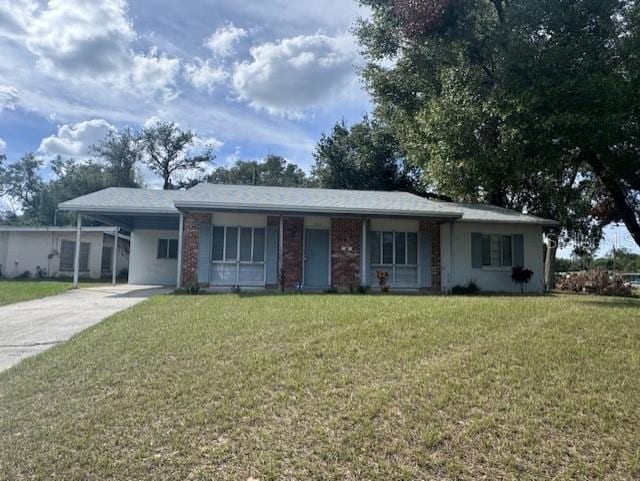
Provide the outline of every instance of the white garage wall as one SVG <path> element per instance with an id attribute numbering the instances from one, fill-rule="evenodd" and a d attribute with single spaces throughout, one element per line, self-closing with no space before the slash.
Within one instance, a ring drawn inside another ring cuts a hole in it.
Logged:
<path id="1" fill-rule="evenodd" d="M 60 262 L 60 251 L 62 239 L 76 242 L 76 232 L 42 231 L 7 231 L 1 233 L 0 246 L 2 270 L 3 275 L 9 277 L 16 277 L 28 270 L 35 277 L 38 266 L 46 271 L 49 276 L 70 276 L 73 272 L 60 272 L 59 268 Z M 103 232 L 89 232 L 82 232 L 81 243 L 91 243 L 89 254 L 89 272 L 80 274 L 94 278 L 100 278 Z"/>
<path id="2" fill-rule="evenodd" d="M 476 232 L 486 234 L 501 234 L 505 235 L 522 234 L 524 242 L 524 267 L 533 270 L 533 276 L 529 284 L 525 285 L 525 292 L 540 292 L 544 291 L 543 276 L 544 261 L 543 256 L 543 247 L 542 226 L 519 224 L 478 223 L 455 222 L 453 226 L 453 239 L 451 239 L 451 224 L 442 224 L 441 229 L 441 246 L 442 284 L 443 290 L 447 291 L 456 285 L 463 285 L 472 280 L 478 284 L 481 290 L 501 292 L 520 292 L 520 286 L 511 280 L 511 268 L 488 268 L 476 269 L 472 268 L 472 260 L 471 233 Z M 451 256 L 451 247 L 454 248 Z"/>
<path id="3" fill-rule="evenodd" d="M 130 248 L 129 271 L 129 284 L 148 285 L 158 285 L 175 286 L 177 278 L 177 259 L 156 259 L 158 239 L 178 239 L 178 230 L 135 230 L 131 233 Z"/>

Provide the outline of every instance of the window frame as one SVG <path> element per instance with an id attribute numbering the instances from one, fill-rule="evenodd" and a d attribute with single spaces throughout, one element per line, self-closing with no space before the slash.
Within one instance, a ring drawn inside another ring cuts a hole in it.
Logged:
<path id="1" fill-rule="evenodd" d="M 60 259 L 59 264 L 59 272 L 74 272 L 75 256 L 75 247 L 76 241 L 67 239 L 60 239 L 60 248 L 59 255 Z M 87 273 L 90 272 L 89 263 L 90 265 L 91 246 L 91 242 L 81 242 L 81 247 L 79 263 L 80 263 L 79 272 Z M 71 244 L 71 249 L 72 253 L 71 258 L 71 267 L 69 268 L 65 264 L 63 267 L 62 260 L 62 256 L 63 244 L 64 242 Z M 87 250 L 86 259 L 86 264 L 83 269 L 83 258 L 82 249 L 84 246 Z"/>
<path id="2" fill-rule="evenodd" d="M 373 262 L 370 254 L 369 263 L 373 273 L 375 270 L 386 269 L 390 271 L 390 285 L 397 285 L 397 276 L 396 272 L 397 268 L 415 268 L 416 272 L 416 282 L 409 284 L 403 284 L 403 286 L 412 287 L 418 286 L 420 281 L 420 243 L 418 231 L 375 230 L 371 230 L 370 233 L 372 236 L 379 235 L 379 263 Z M 384 263 L 384 234 L 391 234 L 392 238 L 392 263 Z M 404 238 L 404 263 L 397 263 L 396 240 L 396 235 L 402 235 Z M 409 234 L 415 235 L 415 256 L 416 264 L 409 264 L 409 241 L 408 243 Z"/>
<path id="3" fill-rule="evenodd" d="M 487 270 L 508 270 L 512 268 L 514 260 L 514 234 L 492 233 L 482 233 L 482 251 L 481 268 Z M 499 240 L 499 245 L 498 247 L 500 255 L 500 260 L 499 264 L 494 264 L 493 251 L 494 253 L 494 240 Z M 505 241 L 508 237 L 510 259 L 505 263 Z M 485 243 L 488 239 L 489 245 L 489 264 L 485 263 Z"/>
<path id="4" fill-rule="evenodd" d="M 177 238 L 157 238 L 156 255 L 156 260 L 177 260 L 179 253 L 178 251 L 179 247 L 179 243 Z M 166 244 L 165 250 L 166 254 L 161 256 L 160 251 L 160 247 L 162 243 Z M 175 256 L 171 256 L 171 246 L 173 242 L 175 246 Z"/>
<path id="5" fill-rule="evenodd" d="M 262 285 L 266 283 L 266 267 L 267 237 L 266 226 L 221 225 L 211 225 L 210 267 L 214 265 L 236 265 L 235 283 L 231 285 Z M 253 265 L 262 266 L 262 281 L 244 281 L 240 282 L 240 265 Z M 251 229 L 251 239 L 250 260 L 241 260 L 241 235 L 242 229 Z M 214 237 L 214 228 L 222 229 L 223 237 L 222 248 L 222 260 L 213 259 Z M 236 254 L 235 259 L 227 259 L 227 234 L 229 229 L 236 229 Z M 256 251 L 255 246 L 256 237 L 255 230 L 263 230 L 263 237 L 262 260 L 255 260 Z M 228 285 L 224 283 L 217 285 Z"/>

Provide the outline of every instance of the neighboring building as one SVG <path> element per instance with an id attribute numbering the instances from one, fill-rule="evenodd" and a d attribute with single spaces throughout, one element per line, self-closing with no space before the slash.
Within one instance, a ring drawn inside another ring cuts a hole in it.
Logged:
<path id="1" fill-rule="evenodd" d="M 429 200 L 405 192 L 388 192 L 200 184 L 186 191 L 169 191 L 110 188 L 62 203 L 59 207 L 131 231 L 129 282 L 135 284 L 156 284 L 186 286 L 194 284 L 218 288 L 240 287 L 277 288 L 281 280 L 288 290 L 300 285 L 307 290 L 328 289 L 353 290 L 361 286 L 377 288 L 376 271 L 389 271 L 389 283 L 393 291 L 448 292 L 453 286 L 473 280 L 485 291 L 520 291 L 510 278 L 512 266 L 524 266 L 535 273 L 526 290 L 532 292 L 543 291 L 543 227 L 557 222 L 491 206 L 458 204 Z"/>
<path id="2" fill-rule="evenodd" d="M 72 227 L 34 227 L 0 226 L 0 276 L 11 278 L 21 276 L 28 272 L 31 277 L 38 277 L 38 272 L 47 277 L 69 277 L 73 275 L 76 237 L 76 229 Z M 79 267 L 80 276 L 96 279 L 112 276 L 114 238 L 115 232 L 114 227 L 85 227 L 82 234 Z M 129 237 L 118 233 L 117 274 L 128 269 L 129 255 Z"/>

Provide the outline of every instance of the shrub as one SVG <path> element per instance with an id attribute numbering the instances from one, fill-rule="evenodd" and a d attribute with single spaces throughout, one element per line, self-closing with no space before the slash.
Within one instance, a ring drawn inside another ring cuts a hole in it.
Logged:
<path id="1" fill-rule="evenodd" d="M 511 277 L 512 281 L 520 285 L 521 293 L 524 293 L 524 285 L 530 282 L 533 275 L 533 271 L 529 269 L 522 267 L 513 267 L 512 270 Z"/>
<path id="2" fill-rule="evenodd" d="M 382 292 L 386 293 L 389 292 L 389 284 L 388 286 L 389 272 L 387 271 L 382 271 L 378 270 L 377 272 L 376 270 L 376 275 L 378 282 L 380 288 Z"/>
<path id="3" fill-rule="evenodd" d="M 451 293 L 455 295 L 471 295 L 479 293 L 480 289 L 476 282 L 470 279 L 467 284 L 463 285 L 456 285 L 451 289 Z"/>
<path id="4" fill-rule="evenodd" d="M 597 269 L 586 271 L 582 271 L 569 274 L 564 277 L 559 279 L 556 285 L 557 289 L 564 291 L 580 293 L 589 293 L 598 295 L 621 296 L 628 297 L 633 295 L 633 290 L 630 285 L 626 283 L 623 277 L 618 273 L 610 274 L 606 270 Z"/>
<path id="5" fill-rule="evenodd" d="M 186 287 L 186 291 L 187 293 L 192 295 L 196 295 L 200 293 L 200 287 L 198 283 L 196 282 L 190 282 Z"/>

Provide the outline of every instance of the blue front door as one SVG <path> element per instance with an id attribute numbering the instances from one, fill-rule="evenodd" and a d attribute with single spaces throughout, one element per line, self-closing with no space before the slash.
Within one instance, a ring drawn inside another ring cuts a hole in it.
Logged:
<path id="1" fill-rule="evenodd" d="M 306 287 L 313 288 L 321 288 L 328 287 L 329 281 L 329 231 L 322 229 L 305 229 L 305 246 L 304 283 Z"/>

